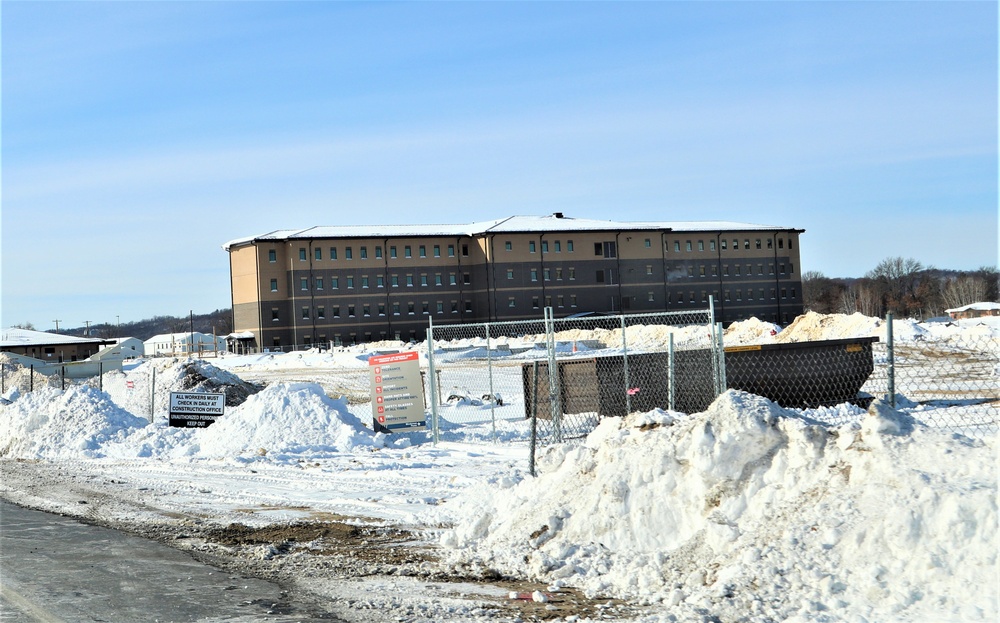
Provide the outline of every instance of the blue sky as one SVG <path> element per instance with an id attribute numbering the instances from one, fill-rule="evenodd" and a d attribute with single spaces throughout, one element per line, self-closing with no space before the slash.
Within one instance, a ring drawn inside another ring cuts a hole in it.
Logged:
<path id="1" fill-rule="evenodd" d="M 997 264 L 998 216 L 997 176 L 998 15 L 996 2 L 629 3 L 2 2 L 2 51 L 2 325 L 31 322 L 39 329 L 62 327 L 210 311 L 231 305 L 225 242 L 239 237 L 313 225 L 470 222 L 524 213 L 624 220 L 730 220 L 802 228 L 801 269 L 838 277 L 861 276 L 887 257 L 911 258 L 941 268 L 968 269 Z"/>

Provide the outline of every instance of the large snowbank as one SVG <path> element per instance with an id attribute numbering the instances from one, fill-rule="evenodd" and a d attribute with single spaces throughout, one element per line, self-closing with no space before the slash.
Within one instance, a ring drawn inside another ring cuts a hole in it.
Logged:
<path id="1" fill-rule="evenodd" d="M 593 595 L 613 595 L 669 605 L 669 620 L 701 620 L 700 613 L 711 612 L 725 620 L 782 621 L 993 620 L 998 611 L 994 581 L 997 573 L 997 518 L 995 446 L 916 427 L 911 418 L 877 403 L 859 425 L 828 428 L 753 395 L 728 391 L 704 413 L 689 416 L 661 411 L 604 421 L 583 445 L 550 447 L 541 475 L 516 483 L 510 480 L 467 494 L 463 519 L 441 538 L 456 565 L 473 563 L 508 573 L 525 573 L 551 584 L 580 586 Z"/>

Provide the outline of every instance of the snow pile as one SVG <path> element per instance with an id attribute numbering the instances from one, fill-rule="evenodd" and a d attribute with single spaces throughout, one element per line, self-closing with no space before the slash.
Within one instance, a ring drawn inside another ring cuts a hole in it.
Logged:
<path id="1" fill-rule="evenodd" d="M 107 394 L 87 386 L 75 386 L 63 391 L 52 388 L 41 389 L 17 397 L 15 401 L 0 408 L 0 456 L 31 459 L 88 458 L 99 458 L 105 456 L 105 447 L 121 441 L 134 431 L 147 425 L 147 421 L 136 417 L 113 403 Z"/>
<path id="2" fill-rule="evenodd" d="M 211 457 L 228 457 L 246 455 L 268 456 L 279 460 L 288 455 L 305 455 L 315 458 L 341 452 L 349 452 L 357 448 L 378 448 L 385 445 L 385 435 L 374 435 L 357 417 L 348 411 L 346 399 L 328 399 L 320 385 L 309 383 L 276 384 L 249 398 L 241 405 L 232 409 L 199 434 L 200 455 Z"/>
<path id="3" fill-rule="evenodd" d="M 461 502 L 462 520 L 441 538 L 456 565 L 474 564 L 516 575 L 525 574 L 555 586 L 578 586 L 591 595 L 626 597 L 669 605 L 668 620 L 700 620 L 706 611 L 724 620 L 773 621 L 995 620 L 998 613 L 995 591 L 983 590 L 984 578 L 996 578 L 998 548 L 995 449 L 985 443 L 918 428 L 912 419 L 877 403 L 859 426 L 825 427 L 756 396 L 729 390 L 704 413 L 689 416 L 660 412 L 605 420 L 583 445 L 550 447 L 540 476 L 515 484 L 507 481 L 469 493 Z"/>
<path id="4" fill-rule="evenodd" d="M 725 346 L 765 344 L 775 342 L 777 333 L 781 331 L 781 327 L 773 323 L 759 320 L 754 317 L 747 320 L 732 323 L 724 332 L 723 341 Z"/>
<path id="5" fill-rule="evenodd" d="M 857 312 L 851 315 L 839 314 L 821 314 L 814 312 L 809 312 L 797 317 L 791 324 L 778 334 L 776 341 L 780 343 L 840 339 L 858 337 L 874 336 L 882 323 L 880 319 L 867 316 Z"/>

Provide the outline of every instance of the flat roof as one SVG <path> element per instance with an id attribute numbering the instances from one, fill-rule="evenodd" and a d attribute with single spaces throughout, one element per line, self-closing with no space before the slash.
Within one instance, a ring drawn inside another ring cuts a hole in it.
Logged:
<path id="1" fill-rule="evenodd" d="M 0 335 L 0 349 L 18 347 L 53 345 L 109 344 L 114 344 L 114 340 L 80 337 L 16 328 L 3 329 Z"/>
<path id="2" fill-rule="evenodd" d="M 359 226 L 315 226 L 303 229 L 289 229 L 277 230 L 264 234 L 231 240 L 222 246 L 227 251 L 232 247 L 263 241 L 274 241 L 349 238 L 398 237 L 471 237 L 499 233 L 563 232 L 626 231 L 722 232 L 739 231 L 793 231 L 801 233 L 803 229 L 730 221 L 649 221 L 629 222 L 593 219 L 578 219 L 557 214 L 542 216 L 514 216 L 502 219 L 464 224 L 371 225 Z"/>

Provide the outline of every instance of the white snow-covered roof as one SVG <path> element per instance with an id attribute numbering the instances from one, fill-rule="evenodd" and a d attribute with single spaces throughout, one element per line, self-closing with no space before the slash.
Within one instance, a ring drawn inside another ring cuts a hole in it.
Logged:
<path id="1" fill-rule="evenodd" d="M 6 328 L 0 335 L 0 349 L 15 347 L 50 345 L 87 344 L 109 343 L 111 341 L 98 338 L 85 338 L 17 328 Z"/>
<path id="2" fill-rule="evenodd" d="M 733 231 L 803 231 L 794 228 L 728 221 L 646 221 L 632 222 L 564 217 L 558 213 L 544 216 L 513 216 L 503 219 L 475 222 L 468 224 L 401 225 L 331 226 L 318 226 L 296 230 L 289 229 L 272 231 L 266 234 L 235 239 L 224 244 L 223 248 L 228 251 L 232 247 L 259 241 L 274 240 L 345 238 L 398 237 L 427 237 L 472 236 L 499 233 L 598 231 L 621 231 L 625 230 L 674 231 L 686 232 L 703 231 L 714 232 Z"/>
<path id="3" fill-rule="evenodd" d="M 232 332 L 224 337 L 228 339 L 250 339 L 254 338 L 253 332 L 249 331 Z"/>
<path id="4" fill-rule="evenodd" d="M 1000 303 L 990 302 L 977 302 L 957 308 L 944 310 L 947 313 L 958 313 L 966 311 L 985 311 L 1000 310 Z"/>

